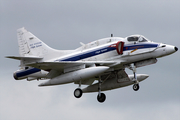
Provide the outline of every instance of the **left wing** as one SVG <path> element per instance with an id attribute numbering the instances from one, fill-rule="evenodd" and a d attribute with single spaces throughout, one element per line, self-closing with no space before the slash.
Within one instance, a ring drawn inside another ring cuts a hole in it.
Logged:
<path id="1" fill-rule="evenodd" d="M 6 56 L 6 58 L 9 58 L 17 60 L 37 60 L 44 59 L 42 57 L 34 56 L 28 56 L 24 57 L 20 56 Z"/>

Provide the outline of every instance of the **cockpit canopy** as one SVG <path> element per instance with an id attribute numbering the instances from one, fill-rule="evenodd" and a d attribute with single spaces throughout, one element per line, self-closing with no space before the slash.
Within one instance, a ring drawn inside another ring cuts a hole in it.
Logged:
<path id="1" fill-rule="evenodd" d="M 132 35 L 128 37 L 127 36 L 127 41 L 132 42 L 148 42 L 149 40 L 143 36 L 141 35 Z"/>

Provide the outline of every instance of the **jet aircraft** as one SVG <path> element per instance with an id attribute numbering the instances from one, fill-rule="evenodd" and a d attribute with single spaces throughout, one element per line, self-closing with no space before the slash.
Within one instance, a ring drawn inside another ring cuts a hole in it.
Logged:
<path id="1" fill-rule="evenodd" d="M 112 37 L 100 39 L 86 44 L 80 42 L 81 46 L 74 50 L 57 50 L 50 47 L 24 28 L 17 29 L 17 35 L 19 48 L 19 52 L 20 56 L 7 56 L 7 58 L 15 59 L 20 61 L 20 69 L 14 72 L 13 76 L 17 80 L 27 79 L 28 81 L 35 80 L 48 80 L 38 85 L 41 86 L 47 86 L 60 85 L 70 83 L 74 83 L 78 85 L 77 89 L 75 89 L 74 94 L 75 98 L 80 98 L 83 93 L 94 92 L 98 92 L 97 99 L 101 103 L 105 101 L 106 95 L 101 91 L 105 91 L 119 88 L 131 85 L 133 85 L 133 90 L 139 90 L 139 83 L 149 77 L 147 74 L 136 74 L 136 68 L 156 63 L 158 58 L 166 56 L 175 52 L 179 49 L 174 46 L 166 44 L 153 42 L 141 35 L 133 35 L 123 38 L 110 36 Z M 125 68 L 129 68 L 133 74 L 129 75 L 125 72 Z M 87 85 L 87 87 L 82 89 L 80 85 Z"/>

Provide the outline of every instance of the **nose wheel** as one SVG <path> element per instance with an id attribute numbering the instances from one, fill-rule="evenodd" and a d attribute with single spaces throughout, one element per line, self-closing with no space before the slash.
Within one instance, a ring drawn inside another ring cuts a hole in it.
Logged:
<path id="1" fill-rule="evenodd" d="M 99 82 L 98 91 L 97 100 L 101 103 L 103 103 L 106 99 L 106 95 L 103 93 L 101 93 L 101 82 L 102 84 L 101 76 L 99 76 Z"/>

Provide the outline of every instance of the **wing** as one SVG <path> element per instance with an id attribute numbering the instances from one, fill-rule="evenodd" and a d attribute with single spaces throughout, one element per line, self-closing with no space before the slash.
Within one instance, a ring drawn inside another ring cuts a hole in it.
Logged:
<path id="1" fill-rule="evenodd" d="M 34 56 L 29 56 L 25 57 L 19 56 L 6 56 L 6 58 L 9 58 L 17 60 L 37 60 L 44 59 L 42 57 Z"/>
<path id="2" fill-rule="evenodd" d="M 58 62 L 41 62 L 29 64 L 26 65 L 29 66 L 33 67 L 47 71 L 49 71 L 49 75 L 48 73 L 47 78 L 53 78 L 65 73 L 78 70 L 83 69 L 88 67 L 99 66 L 108 66 L 110 67 L 120 65 L 121 63 L 113 61 L 62 61 Z M 98 78 L 92 78 L 85 80 L 81 81 L 81 84 L 86 85 L 90 85 Z M 75 84 L 79 84 L 79 81 L 76 81 Z"/>
<path id="3" fill-rule="evenodd" d="M 49 71 L 49 75 L 48 73 L 47 78 L 53 78 L 58 76 L 64 73 L 65 73 L 78 70 L 83 69 L 87 67 L 98 66 L 110 66 L 118 64 L 117 62 L 113 61 L 62 61 L 58 62 L 43 62 L 28 64 L 26 65 L 29 66 L 33 67 L 47 71 Z M 81 80 L 81 84 L 86 85 L 90 85 L 97 79 L 95 78 L 91 78 L 86 80 L 82 81 Z M 76 81 L 75 84 L 79 84 L 79 81 Z"/>
<path id="4" fill-rule="evenodd" d="M 77 67 L 78 70 L 78 66 L 80 66 L 86 65 L 88 67 L 95 65 L 100 66 L 106 66 L 111 65 L 116 63 L 118 62 L 110 61 L 75 61 L 77 62 L 73 61 L 62 61 L 58 62 L 41 62 L 29 64 L 26 65 L 29 66 L 44 70 L 48 71 L 50 70 L 65 71 L 65 70 L 66 69 L 70 68 Z M 66 72 L 70 72 L 68 71 L 66 71 Z M 82 69 L 81 67 L 79 68 Z"/>

